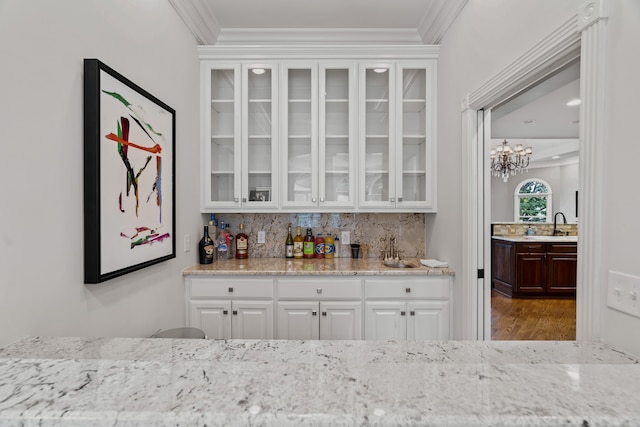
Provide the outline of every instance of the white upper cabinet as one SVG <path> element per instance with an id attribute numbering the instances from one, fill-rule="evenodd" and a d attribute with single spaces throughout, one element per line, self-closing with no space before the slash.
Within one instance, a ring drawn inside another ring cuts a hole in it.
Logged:
<path id="1" fill-rule="evenodd" d="M 355 208 L 355 103 L 356 96 L 355 77 L 355 65 L 351 63 L 328 62 L 324 63 L 284 63 L 281 70 L 282 120 L 282 160 L 284 167 L 283 180 L 283 208 L 320 210 L 327 208 Z"/>
<path id="2" fill-rule="evenodd" d="M 278 193 L 277 189 L 278 177 L 277 167 L 278 153 L 278 82 L 277 65 L 271 64 L 244 64 L 242 68 L 243 75 L 242 100 L 243 109 L 242 124 L 242 159 L 241 200 L 243 208 L 253 209 L 278 208 Z"/>
<path id="3" fill-rule="evenodd" d="M 203 212 L 357 212 L 436 212 L 436 133 L 435 124 L 437 48 L 425 46 L 385 47 L 336 47 L 329 50 L 322 47 L 255 48 L 227 47 L 201 47 L 202 129 L 202 177 L 201 188 Z"/>
<path id="4" fill-rule="evenodd" d="M 203 111 L 202 120 L 203 130 L 202 163 L 202 211 L 276 208 L 278 204 L 277 184 L 278 178 L 277 170 L 278 150 L 277 140 L 278 119 L 277 64 L 228 64 L 212 62 L 203 62 L 201 67 L 203 94 Z"/>
<path id="5" fill-rule="evenodd" d="M 406 62 L 360 63 L 360 112 L 359 131 L 360 169 L 359 206 L 366 210 L 422 211 L 435 212 L 436 191 L 435 178 L 435 102 L 436 60 Z"/>

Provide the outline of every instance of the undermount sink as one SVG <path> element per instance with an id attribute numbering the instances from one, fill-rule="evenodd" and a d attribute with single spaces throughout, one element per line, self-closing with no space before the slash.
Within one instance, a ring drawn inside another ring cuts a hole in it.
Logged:
<path id="1" fill-rule="evenodd" d="M 411 263 L 402 261 L 383 261 L 383 265 L 387 267 L 396 268 L 416 268 L 417 266 Z"/>

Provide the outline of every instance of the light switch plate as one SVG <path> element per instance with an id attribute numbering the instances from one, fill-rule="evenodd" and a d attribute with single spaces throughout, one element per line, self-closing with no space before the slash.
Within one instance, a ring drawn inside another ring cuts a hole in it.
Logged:
<path id="1" fill-rule="evenodd" d="M 341 244 L 346 245 L 350 244 L 350 232 L 348 231 L 342 231 L 341 234 L 341 239 L 340 237 Z"/>
<path id="2" fill-rule="evenodd" d="M 265 231 L 258 231 L 258 234 L 257 243 L 262 244 L 266 243 L 265 242 Z"/>
<path id="3" fill-rule="evenodd" d="M 640 277 L 630 275 L 613 271 L 608 271 L 607 298 L 607 305 L 612 308 L 640 318 Z"/>
<path id="4" fill-rule="evenodd" d="M 184 252 L 190 252 L 191 240 L 191 238 L 189 234 L 185 234 L 184 237 Z"/>

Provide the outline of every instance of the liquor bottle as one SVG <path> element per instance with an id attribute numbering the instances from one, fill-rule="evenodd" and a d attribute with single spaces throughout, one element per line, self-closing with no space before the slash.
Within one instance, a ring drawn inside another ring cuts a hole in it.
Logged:
<path id="1" fill-rule="evenodd" d="M 235 258 L 238 259 L 244 259 L 248 258 L 249 246 L 249 239 L 248 235 L 244 233 L 244 225 L 242 222 L 239 226 L 240 231 L 235 238 L 236 251 Z"/>
<path id="2" fill-rule="evenodd" d="M 322 233 L 318 233 L 318 234 L 315 239 L 314 256 L 316 258 L 324 258 L 325 254 L 325 241 Z"/>
<path id="3" fill-rule="evenodd" d="M 213 256 L 214 246 L 213 241 L 210 237 L 208 231 L 208 226 L 204 226 L 204 231 L 203 236 L 199 243 L 199 260 L 200 264 L 209 264 L 213 263 Z"/>
<path id="4" fill-rule="evenodd" d="M 291 223 L 289 223 L 288 226 L 288 232 L 285 244 L 285 257 L 288 258 L 293 258 L 294 256 L 294 241 L 291 232 Z"/>
<path id="5" fill-rule="evenodd" d="M 324 248 L 325 258 L 334 258 L 335 256 L 335 242 L 334 237 L 330 234 L 329 233 L 325 239 L 324 244 Z"/>
<path id="6" fill-rule="evenodd" d="M 311 228 L 307 228 L 305 238 L 304 236 L 303 249 L 303 258 L 313 258 L 314 256 L 314 235 L 313 237 Z"/>
<path id="7" fill-rule="evenodd" d="M 298 259 L 303 258 L 303 247 L 304 239 L 302 235 L 301 234 L 301 227 L 297 225 L 296 230 L 296 235 L 293 241 L 293 257 Z"/>
<path id="8" fill-rule="evenodd" d="M 227 241 L 225 231 L 225 222 L 221 220 L 219 226 L 219 230 L 217 238 L 216 238 L 218 257 L 219 260 L 228 259 L 229 257 L 229 246 L 227 245 Z"/>
<path id="9" fill-rule="evenodd" d="M 208 228 L 209 235 L 210 237 L 213 241 L 214 247 L 213 254 L 213 258 L 214 262 L 218 257 L 217 244 L 216 236 L 217 238 L 217 221 L 215 218 L 215 214 L 211 213 Z"/>

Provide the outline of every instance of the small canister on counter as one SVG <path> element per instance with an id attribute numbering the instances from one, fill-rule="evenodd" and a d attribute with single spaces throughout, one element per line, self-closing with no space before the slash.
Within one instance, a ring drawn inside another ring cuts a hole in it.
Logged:
<path id="1" fill-rule="evenodd" d="M 324 254 L 325 258 L 334 258 L 335 254 L 335 243 L 334 238 L 333 236 L 329 234 L 324 239 Z"/>

